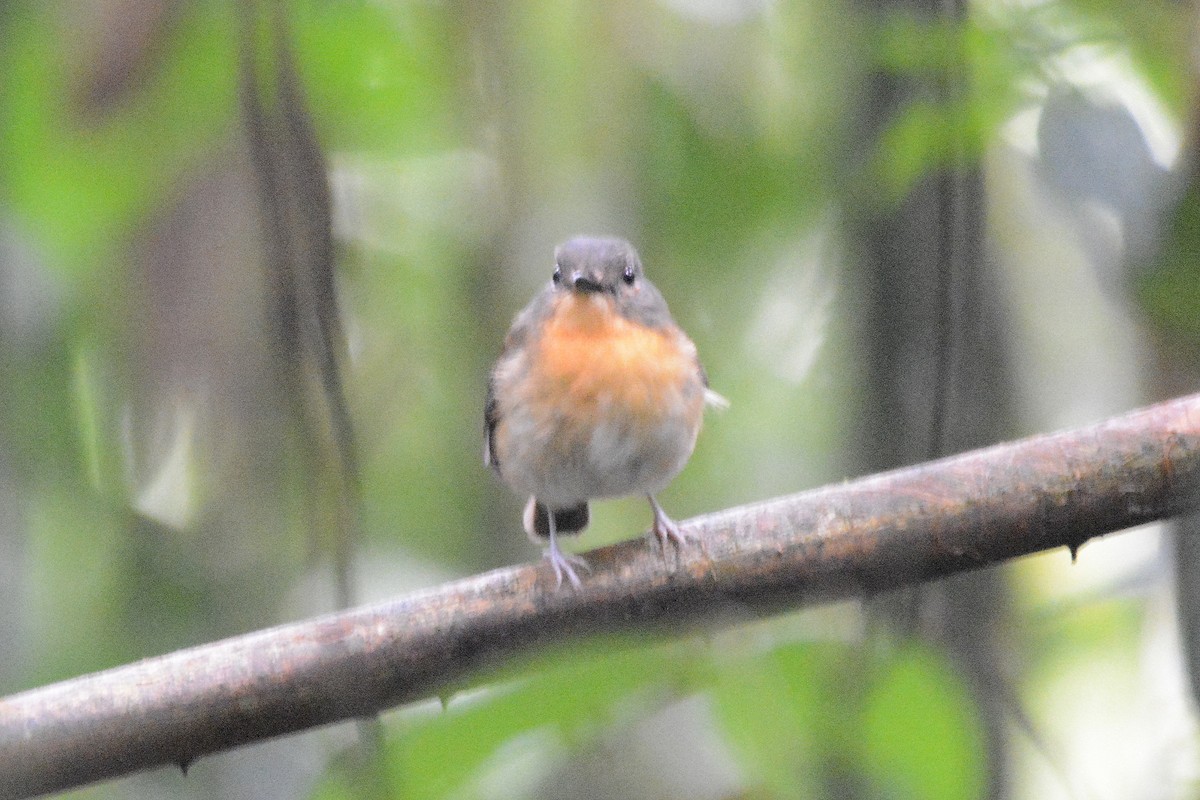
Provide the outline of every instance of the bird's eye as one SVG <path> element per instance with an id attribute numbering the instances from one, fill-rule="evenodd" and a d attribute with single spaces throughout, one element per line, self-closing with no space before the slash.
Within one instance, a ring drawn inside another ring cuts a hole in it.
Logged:
<path id="1" fill-rule="evenodd" d="M 556 265 L 554 272 L 552 277 L 553 283 L 557 285 L 561 283 L 562 279 L 562 275 L 561 268 Z"/>
<path id="2" fill-rule="evenodd" d="M 624 282 L 628 285 L 632 285 L 635 280 L 635 274 L 633 266 L 630 265 L 625 268 L 623 275 Z"/>

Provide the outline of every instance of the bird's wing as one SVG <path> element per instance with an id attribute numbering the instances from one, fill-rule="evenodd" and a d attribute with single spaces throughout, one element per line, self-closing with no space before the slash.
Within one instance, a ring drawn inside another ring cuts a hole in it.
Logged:
<path id="1" fill-rule="evenodd" d="M 489 376 L 484 409 L 484 465 L 499 471 L 499 463 L 496 457 L 494 443 L 495 430 L 499 420 L 498 405 L 495 397 L 494 384 L 494 377 Z"/>

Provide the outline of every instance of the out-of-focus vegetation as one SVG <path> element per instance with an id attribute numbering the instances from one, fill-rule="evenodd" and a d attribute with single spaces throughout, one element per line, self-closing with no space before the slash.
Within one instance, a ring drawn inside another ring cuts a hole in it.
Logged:
<path id="1" fill-rule="evenodd" d="M 362 463 L 361 533 L 354 559 L 359 599 L 372 599 L 537 555 L 520 529 L 521 504 L 480 465 L 484 381 L 512 316 L 550 276 L 552 246 L 577 232 L 629 237 L 732 408 L 708 419 L 693 462 L 660 499 L 677 519 L 858 473 L 870 335 L 901 336 L 865 310 L 858 232 L 844 220 L 895 214 L 930 175 L 951 166 L 983 168 L 987 270 L 1012 361 L 1013 434 L 1094 420 L 1196 382 L 1196 369 L 1173 344 L 1195 334 L 1195 210 L 1181 129 L 1192 93 L 1190 8 L 1165 1 L 977 2 L 963 20 L 939 16 L 940 3 L 831 0 L 500 3 L 279 0 L 313 122 L 329 161 L 339 259 L 338 288 L 348 353 L 344 377 Z M 303 437 L 278 370 L 261 210 L 239 102 L 237 5 L 196 0 L 93 1 L 6 4 L 0 15 L 0 695 L 330 608 L 334 599 L 328 517 L 307 492 Z M 184 778 L 170 770 L 85 789 L 79 797 L 359 797 L 376 788 L 401 797 L 919 798 L 1195 796 L 1200 752 L 1171 605 L 1171 570 L 1158 534 L 1145 531 L 1084 548 L 1074 566 L 1062 553 L 1028 560 L 1005 573 L 989 682 L 931 639 L 888 631 L 854 603 L 742 622 L 678 641 L 614 641 L 539 656 L 445 700 L 387 714 L 371 767 L 349 725 L 202 760 Z M 643 500 L 598 503 L 583 548 L 629 536 L 650 523 Z M 899 82 L 923 88 L 899 106 L 881 102 Z M 923 612 L 953 620 L 953 606 Z"/>

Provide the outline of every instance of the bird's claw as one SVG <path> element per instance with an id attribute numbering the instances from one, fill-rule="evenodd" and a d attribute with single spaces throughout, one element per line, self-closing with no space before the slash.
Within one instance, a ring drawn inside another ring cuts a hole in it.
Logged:
<path id="1" fill-rule="evenodd" d="M 556 590 L 562 587 L 564 573 L 575 589 L 580 589 L 582 585 L 581 581 L 574 569 L 573 565 L 590 572 L 591 568 L 585 559 L 580 556 L 563 552 L 556 547 L 546 549 L 544 554 L 554 571 L 556 578 Z"/>
<path id="2" fill-rule="evenodd" d="M 673 542 L 678 549 L 687 544 L 687 537 L 682 531 L 678 524 L 664 515 L 661 519 L 656 519 L 652 529 L 659 542 L 665 554 L 668 542 Z"/>
<path id="3" fill-rule="evenodd" d="M 653 497 L 649 496 L 654 515 L 652 530 L 659 542 L 665 556 L 668 541 L 673 542 L 677 548 L 683 548 L 687 542 L 687 538 L 677 523 L 671 519 Z"/>

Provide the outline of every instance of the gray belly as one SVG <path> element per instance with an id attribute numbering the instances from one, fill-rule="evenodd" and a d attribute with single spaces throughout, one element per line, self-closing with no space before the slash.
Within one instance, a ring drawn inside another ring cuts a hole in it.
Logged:
<path id="1" fill-rule="evenodd" d="M 664 488 L 682 470 L 694 447 L 696 434 L 682 414 L 665 417 L 653 426 L 637 428 L 621 414 L 606 418 L 588 432 L 582 433 L 565 425 L 539 425 L 521 412 L 507 418 L 510 446 L 501 459 L 502 476 L 519 492 L 533 495 L 550 507 L 566 507 L 588 499 L 636 494 L 653 494 Z"/>

